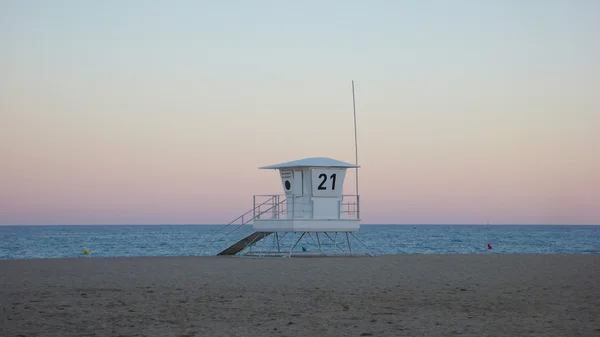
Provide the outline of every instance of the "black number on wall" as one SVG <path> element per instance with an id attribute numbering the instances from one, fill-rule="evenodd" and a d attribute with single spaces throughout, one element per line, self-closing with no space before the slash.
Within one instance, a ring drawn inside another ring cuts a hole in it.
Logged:
<path id="1" fill-rule="evenodd" d="M 319 185 L 318 188 L 318 190 L 326 190 L 326 188 L 324 185 L 327 180 L 327 175 L 323 173 L 319 175 L 319 179 L 323 179 Z M 331 175 L 330 178 L 332 181 L 332 190 L 335 190 L 336 179 L 336 175 L 335 173 Z"/>
<path id="2" fill-rule="evenodd" d="M 327 175 L 325 174 L 320 174 L 319 176 L 320 180 L 321 178 L 323 179 L 319 186 L 318 185 L 318 190 L 326 190 L 326 187 L 322 185 L 326 184 L 325 183 L 327 179 Z"/>

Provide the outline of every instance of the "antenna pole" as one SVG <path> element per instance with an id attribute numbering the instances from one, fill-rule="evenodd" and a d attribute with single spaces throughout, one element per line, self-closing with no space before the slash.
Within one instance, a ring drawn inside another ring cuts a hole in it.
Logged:
<path id="1" fill-rule="evenodd" d="M 359 195 L 359 191 L 358 182 L 359 182 L 358 175 L 358 158 L 357 139 L 357 135 L 356 114 L 355 93 L 354 84 L 354 80 L 352 80 L 352 90 L 353 106 L 354 120 L 354 124 L 355 156 L 355 164 L 357 167 L 355 168 L 356 176 L 356 193 L 357 197 Z"/>

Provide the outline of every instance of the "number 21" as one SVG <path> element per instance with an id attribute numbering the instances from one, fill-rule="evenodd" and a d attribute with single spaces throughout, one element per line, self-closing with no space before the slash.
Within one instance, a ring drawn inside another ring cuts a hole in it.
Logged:
<path id="1" fill-rule="evenodd" d="M 323 186 L 327 180 L 327 175 L 323 173 L 319 175 L 320 180 L 321 179 L 323 179 L 319 185 L 318 188 L 318 190 L 326 190 L 326 188 L 327 187 Z M 332 185 L 331 190 L 335 190 L 336 176 L 335 172 L 334 174 L 331 174 L 330 178 L 332 181 Z"/>

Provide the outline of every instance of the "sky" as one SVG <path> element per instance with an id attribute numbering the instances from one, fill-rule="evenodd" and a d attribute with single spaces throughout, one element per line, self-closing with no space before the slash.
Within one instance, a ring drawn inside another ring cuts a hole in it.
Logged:
<path id="1" fill-rule="evenodd" d="M 351 81 L 355 80 L 358 138 L 359 186 L 363 224 L 600 224 L 600 3 L 594 0 L 402 1 L 257 0 L 253 1 L 124 1 L 6 0 L 0 2 L 0 224 L 224 224 L 251 208 L 253 194 L 283 194 L 278 172 L 257 167 L 308 157 L 329 157 L 353 163 L 355 159 Z M 355 193 L 354 179 L 346 179 L 344 194 Z"/>

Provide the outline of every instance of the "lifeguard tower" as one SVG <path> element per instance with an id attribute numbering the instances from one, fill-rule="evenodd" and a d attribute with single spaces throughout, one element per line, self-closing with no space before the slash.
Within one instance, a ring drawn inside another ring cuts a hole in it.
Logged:
<path id="1" fill-rule="evenodd" d="M 253 195 L 253 209 L 233 221 L 230 225 L 237 221 L 242 222 L 231 234 L 251 222 L 252 232 L 222 251 L 217 255 L 272 256 L 311 256 L 334 255 L 366 255 L 352 251 L 350 236 L 362 244 L 354 234 L 360 227 L 360 202 L 358 195 L 343 194 L 343 186 L 348 167 L 358 169 L 356 165 L 329 158 L 315 157 L 260 167 L 260 169 L 278 170 L 284 194 L 270 195 Z M 271 235 L 274 240 L 262 240 Z M 302 239 L 308 242 L 299 245 Z M 331 247 L 338 253 L 331 253 Z M 301 252 L 294 252 L 294 249 L 301 250 Z M 337 237 L 341 233 L 342 239 Z"/>

